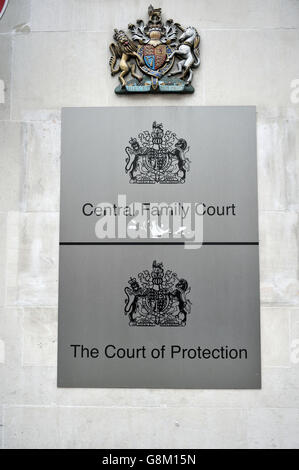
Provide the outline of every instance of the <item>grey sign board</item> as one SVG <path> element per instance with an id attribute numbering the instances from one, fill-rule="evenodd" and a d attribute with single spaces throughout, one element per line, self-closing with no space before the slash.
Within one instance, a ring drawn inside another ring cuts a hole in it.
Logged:
<path id="1" fill-rule="evenodd" d="M 259 271 L 256 150 L 256 107 L 114 107 L 110 108 L 65 108 L 62 112 L 62 136 L 59 299 L 58 387 L 200 388 L 220 389 L 227 388 L 261 388 L 260 355 Z"/>

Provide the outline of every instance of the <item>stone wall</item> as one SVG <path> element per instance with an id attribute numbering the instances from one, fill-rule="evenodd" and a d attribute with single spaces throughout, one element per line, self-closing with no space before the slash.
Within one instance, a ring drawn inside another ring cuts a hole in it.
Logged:
<path id="1" fill-rule="evenodd" d="M 118 79 L 111 79 L 107 64 L 109 57 L 108 46 L 114 27 L 121 28 L 141 17 L 146 17 L 149 0 L 11 0 L 0 24 L 0 357 L 0 445 L 5 448 L 96 447 L 147 447 L 252 448 L 299 447 L 299 296 L 298 266 L 299 230 L 299 0 L 159 0 L 165 16 L 199 28 L 201 36 L 202 64 L 194 79 L 196 94 L 189 96 L 116 97 L 113 92 Z M 257 119 L 260 245 L 260 266 L 263 387 L 257 391 L 81 389 L 56 389 L 57 310 L 60 138 L 60 109 L 65 106 L 126 106 L 161 105 L 257 105 Z"/>

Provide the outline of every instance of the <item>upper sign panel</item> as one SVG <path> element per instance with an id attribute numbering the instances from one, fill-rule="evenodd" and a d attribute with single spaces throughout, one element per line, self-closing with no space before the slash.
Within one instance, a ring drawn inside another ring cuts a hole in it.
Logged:
<path id="1" fill-rule="evenodd" d="M 61 242 L 89 242 L 98 240 L 95 227 L 101 218 L 97 206 L 125 207 L 138 202 L 146 208 L 155 203 L 164 203 L 173 206 L 173 217 L 183 207 L 182 222 L 170 236 L 178 241 L 191 213 L 202 217 L 204 242 L 258 242 L 256 164 L 256 119 L 254 107 L 142 107 L 115 108 L 65 108 L 62 113 L 62 169 L 61 206 L 63 216 L 61 220 Z M 167 236 L 154 226 L 148 237 L 156 240 Z M 133 218 L 127 212 L 128 224 L 132 230 Z M 116 230 L 115 239 L 124 238 Z M 145 230 L 139 238 L 148 238 Z M 194 227 L 194 216 L 191 221 Z"/>

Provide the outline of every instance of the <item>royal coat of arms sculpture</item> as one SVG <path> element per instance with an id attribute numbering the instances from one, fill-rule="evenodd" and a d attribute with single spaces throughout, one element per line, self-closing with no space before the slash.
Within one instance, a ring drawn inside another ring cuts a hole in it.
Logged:
<path id="1" fill-rule="evenodd" d="M 154 121 L 152 125 L 152 132 L 144 131 L 139 133 L 138 138 L 131 138 L 129 142 L 130 146 L 127 146 L 125 150 L 127 155 L 125 170 L 130 176 L 130 183 L 137 184 L 153 184 L 157 183 L 164 184 L 170 184 L 185 183 L 186 178 L 186 174 L 190 169 L 190 160 L 186 155 L 189 149 L 186 139 L 178 138 L 177 135 L 169 130 L 164 131 L 163 124 Z"/>
<path id="2" fill-rule="evenodd" d="M 138 280 L 132 277 L 128 282 L 130 286 L 124 289 L 126 296 L 124 314 L 129 316 L 129 326 L 147 326 L 151 327 L 155 326 L 174 327 L 186 326 L 187 316 L 191 311 L 191 302 L 188 298 L 188 295 L 191 290 L 186 280 L 178 277 L 178 275 L 170 270 L 165 271 L 162 263 L 154 261 L 152 265 L 152 271 L 144 270 L 138 274 Z"/>
<path id="3" fill-rule="evenodd" d="M 168 20 L 163 24 L 161 9 L 150 6 L 148 10 L 149 20 L 146 25 L 142 20 L 137 20 L 136 25 L 129 23 L 130 36 L 122 30 L 114 30 L 114 42 L 110 44 L 111 57 L 110 62 L 111 75 L 119 74 L 120 85 L 114 90 L 118 94 L 161 92 L 162 93 L 193 93 L 194 89 L 191 84 L 193 72 L 200 64 L 200 37 L 196 29 L 191 26 L 184 28 L 178 23 Z M 173 76 L 181 74 L 179 78 Z M 132 78 L 127 79 L 130 73 Z"/>

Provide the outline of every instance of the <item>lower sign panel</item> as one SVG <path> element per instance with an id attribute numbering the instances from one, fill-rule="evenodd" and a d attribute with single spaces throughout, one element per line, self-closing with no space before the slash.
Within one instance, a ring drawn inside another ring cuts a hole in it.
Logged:
<path id="1" fill-rule="evenodd" d="M 204 246 L 195 252 L 186 250 L 182 247 L 122 246 L 62 246 L 60 253 L 60 311 L 64 311 L 59 323 L 59 366 L 58 385 L 67 387 L 228 388 L 260 388 L 260 364 L 258 250 L 258 246 Z"/>

